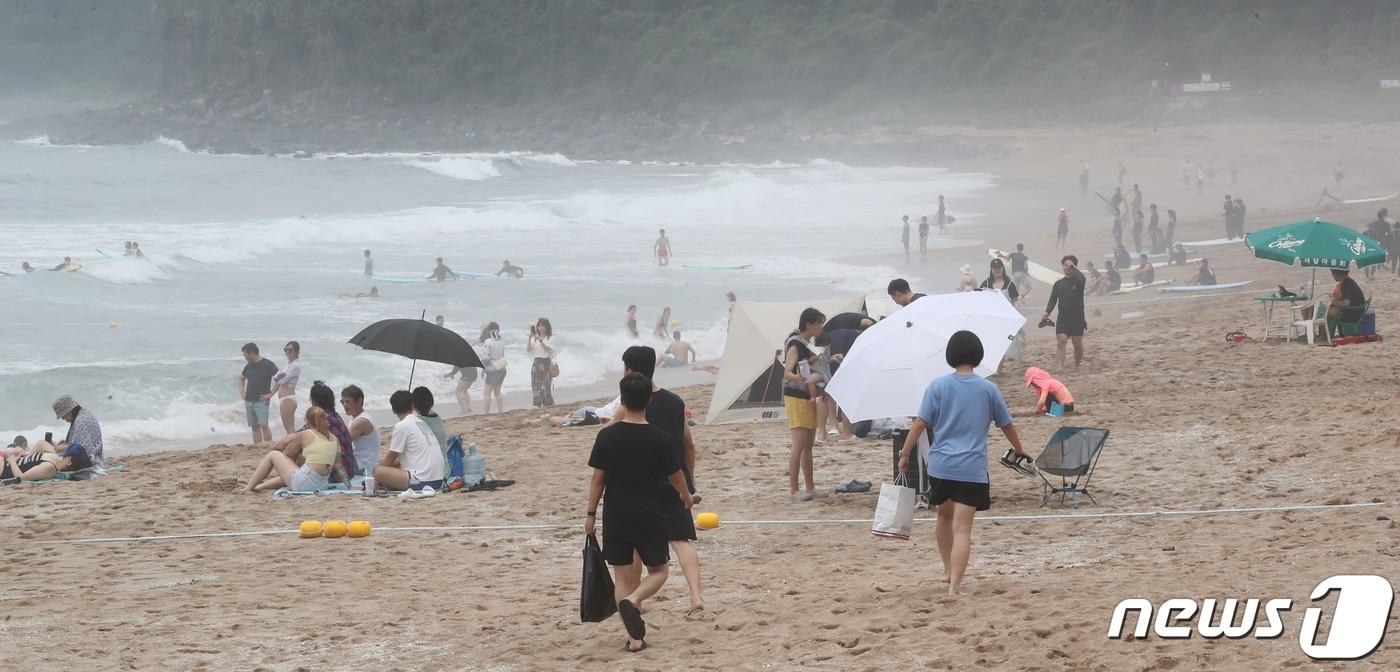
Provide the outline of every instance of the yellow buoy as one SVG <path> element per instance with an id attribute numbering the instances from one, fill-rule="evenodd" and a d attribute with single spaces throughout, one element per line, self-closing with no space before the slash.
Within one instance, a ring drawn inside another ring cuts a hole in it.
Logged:
<path id="1" fill-rule="evenodd" d="M 708 512 L 698 514 L 696 521 L 696 526 L 700 529 L 716 529 L 720 523 L 720 519 L 717 513 Z"/>
<path id="2" fill-rule="evenodd" d="M 118 322 L 114 320 L 110 321 L 109 322 L 109 328 L 117 328 L 118 326 Z"/>
<path id="3" fill-rule="evenodd" d="M 328 538 L 337 538 L 345 536 L 347 532 L 347 523 L 343 520 L 329 520 L 325 522 L 323 535 Z"/>
<path id="4" fill-rule="evenodd" d="M 348 536 L 352 538 L 360 538 L 370 536 L 371 532 L 371 525 L 369 521 L 350 521 L 348 529 Z"/>
<path id="5" fill-rule="evenodd" d="M 322 536 L 323 528 L 321 521 L 311 520 L 306 520 L 301 523 L 299 528 L 301 538 L 314 538 Z"/>

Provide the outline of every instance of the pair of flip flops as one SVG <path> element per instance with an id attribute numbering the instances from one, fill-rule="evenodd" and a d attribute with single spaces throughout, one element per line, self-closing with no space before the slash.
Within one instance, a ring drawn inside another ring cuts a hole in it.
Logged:
<path id="1" fill-rule="evenodd" d="M 1016 455 L 1014 449 L 1008 449 L 999 460 L 1000 464 L 1020 474 L 1027 476 L 1034 476 L 1038 473 L 1034 461 L 1028 457 Z"/>
<path id="2" fill-rule="evenodd" d="M 840 483 L 835 490 L 838 493 L 854 493 L 869 492 L 873 486 L 871 482 L 852 479 L 851 481 Z"/>
<path id="3" fill-rule="evenodd" d="M 638 653 L 648 648 L 645 638 L 646 634 L 646 625 L 637 606 L 626 598 L 618 602 L 618 613 L 630 638 L 641 643 L 640 647 L 636 649 L 631 648 L 630 641 L 624 643 L 624 650 L 630 653 Z"/>

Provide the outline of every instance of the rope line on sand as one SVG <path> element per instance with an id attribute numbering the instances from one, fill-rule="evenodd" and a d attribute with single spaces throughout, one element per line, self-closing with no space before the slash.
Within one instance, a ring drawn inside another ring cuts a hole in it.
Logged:
<path id="1" fill-rule="evenodd" d="M 1045 514 L 1023 514 L 978 516 L 976 520 L 991 521 L 1014 521 L 1170 517 L 1208 515 L 1361 508 L 1383 506 L 1385 502 L 1343 504 L 1304 504 L 1269 507 L 1258 507 L 1130 512 L 1112 512 Z M 299 529 L 272 529 L 249 531 L 125 537 L 113 537 L 44 541 L 35 541 L 31 543 L 88 544 L 259 536 L 289 534 L 299 534 Z M 578 521 L 565 524 L 512 524 L 439 526 L 375 527 L 373 532 L 445 532 L 523 530 L 556 530 L 580 527 Z M 873 521 L 869 518 L 854 519 L 790 519 L 725 521 L 723 525 L 753 526 L 831 524 L 867 524 Z M 937 520 L 933 517 L 915 518 L 917 523 L 931 523 Z"/>

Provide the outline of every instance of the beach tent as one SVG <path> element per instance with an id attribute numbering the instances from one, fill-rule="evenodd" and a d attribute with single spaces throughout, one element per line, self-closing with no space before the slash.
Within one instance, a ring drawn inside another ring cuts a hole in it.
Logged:
<path id="1" fill-rule="evenodd" d="M 740 301 L 733 305 L 724 352 L 705 424 L 724 424 L 759 420 L 774 421 L 786 419 L 782 394 L 782 380 L 781 349 L 788 335 L 796 328 L 801 313 L 805 308 L 814 307 L 829 316 L 845 312 L 863 312 L 866 304 L 861 296 L 783 303 Z"/>

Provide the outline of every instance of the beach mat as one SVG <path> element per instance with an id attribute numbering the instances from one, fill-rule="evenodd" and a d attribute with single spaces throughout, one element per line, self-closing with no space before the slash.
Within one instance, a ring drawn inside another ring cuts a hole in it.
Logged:
<path id="1" fill-rule="evenodd" d="M 60 472 L 53 478 L 34 481 L 21 481 L 20 485 L 26 483 L 36 485 L 70 481 L 80 481 L 89 480 L 113 473 L 125 472 L 124 465 L 115 464 L 102 470 L 91 468 L 69 472 Z"/>

